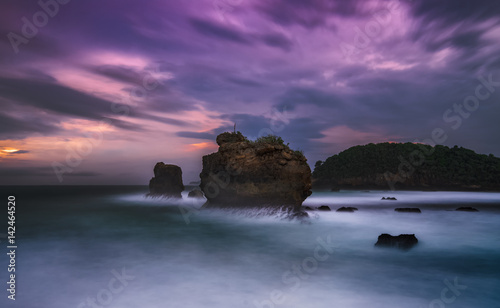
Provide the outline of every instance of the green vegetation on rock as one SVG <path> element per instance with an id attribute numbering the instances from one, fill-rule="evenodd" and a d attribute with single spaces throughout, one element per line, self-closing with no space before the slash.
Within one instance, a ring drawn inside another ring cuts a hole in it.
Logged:
<path id="1" fill-rule="evenodd" d="M 428 145 L 408 143 L 386 143 L 372 144 L 352 147 L 323 161 L 316 162 L 313 174 L 315 188 L 389 188 L 388 179 L 397 182 L 395 187 L 402 189 L 461 189 L 496 190 L 500 189 L 500 159 L 491 155 L 484 155 L 478 154 L 471 150 L 456 146 L 452 148 L 439 145 L 432 147 Z"/>
<path id="2" fill-rule="evenodd" d="M 274 135 L 266 135 L 268 136 L 264 136 L 257 138 L 254 142 L 255 144 L 266 143 L 277 145 L 285 145 L 283 140 L 281 137 Z"/>
<path id="3" fill-rule="evenodd" d="M 304 154 L 302 150 L 291 150 L 288 143 L 286 145 L 283 139 L 279 136 L 274 135 L 270 134 L 265 136 L 261 136 L 254 141 L 249 140 L 239 131 L 235 132 L 227 132 L 220 134 L 217 138 L 217 143 L 219 144 L 224 143 L 247 142 L 252 145 L 257 146 L 276 145 L 281 146 L 285 149 L 290 150 L 298 157 L 305 158 Z"/>

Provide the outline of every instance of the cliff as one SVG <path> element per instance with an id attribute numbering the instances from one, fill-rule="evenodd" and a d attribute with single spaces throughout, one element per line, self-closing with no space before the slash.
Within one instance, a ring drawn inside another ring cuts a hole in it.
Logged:
<path id="1" fill-rule="evenodd" d="M 218 152 L 203 157 L 203 169 L 200 174 L 201 182 L 200 186 L 208 201 L 205 207 L 210 208 L 216 207 L 227 208 L 258 207 L 271 207 L 278 208 L 283 207 L 298 211 L 302 203 L 311 193 L 311 171 L 303 154 L 298 151 L 293 151 L 286 145 L 280 137 L 272 136 L 262 137 L 255 141 L 249 141 L 240 133 L 221 133 L 216 140 L 219 147 Z"/>
<path id="2" fill-rule="evenodd" d="M 500 190 L 500 159 L 491 155 L 480 155 L 471 150 L 456 146 L 452 148 L 440 145 L 433 147 L 428 145 L 408 143 L 382 143 L 352 147 L 338 154 L 327 158 L 324 162 L 320 161 L 316 162 L 313 174 L 313 184 L 316 189 L 396 189 L 425 190 Z"/>

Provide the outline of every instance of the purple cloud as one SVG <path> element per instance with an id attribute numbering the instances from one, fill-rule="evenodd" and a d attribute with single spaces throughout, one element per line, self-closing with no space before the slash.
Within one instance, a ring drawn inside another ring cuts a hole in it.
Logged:
<path id="1" fill-rule="evenodd" d="M 269 0 L 228 2 L 222 7 L 214 6 L 212 1 L 148 1 L 147 5 L 135 0 L 90 1 L 61 4 L 57 13 L 25 44 L 20 44 L 17 54 L 9 39 L 9 33 L 23 34 L 24 17 L 30 22 L 35 14 L 43 9 L 35 2 L 1 2 L 0 27 L 0 141 L 7 146 L 22 148 L 26 153 L 0 160 L 0 167 L 21 168 L 20 158 L 26 155 L 32 167 L 41 168 L 35 178 L 53 177 L 48 167 L 53 160 L 64 160 L 67 145 L 81 145 L 88 134 L 102 133 L 103 139 L 85 159 L 89 162 L 74 169 L 72 184 L 90 174 L 93 181 L 110 182 L 110 174 L 119 174 L 120 165 L 131 160 L 145 162 L 134 167 L 133 172 L 142 182 L 141 167 L 152 161 L 166 160 L 180 164 L 189 180 L 196 180 L 199 166 L 195 164 L 210 148 L 194 152 L 189 144 L 213 141 L 218 133 L 232 129 L 234 122 L 245 135 L 256 137 L 264 131 L 279 134 L 295 148 L 301 148 L 312 163 L 360 142 L 405 141 L 428 138 L 435 127 L 442 127 L 449 137 L 444 145 L 469 147 L 481 153 L 500 155 L 498 120 L 500 92 L 497 87 L 463 122 L 460 129 L 453 129 L 443 116 L 448 109 L 454 110 L 483 83 L 479 80 L 492 74 L 494 83 L 500 80 L 500 8 L 494 0 L 388 1 L 327 1 Z M 112 123 L 105 129 L 98 124 L 102 121 Z M 107 173 L 92 174 L 105 166 Z"/>

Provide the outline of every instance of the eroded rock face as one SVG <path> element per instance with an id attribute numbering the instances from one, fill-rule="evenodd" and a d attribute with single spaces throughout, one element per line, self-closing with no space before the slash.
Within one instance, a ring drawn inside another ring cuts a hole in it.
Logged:
<path id="1" fill-rule="evenodd" d="M 158 162 L 154 168 L 154 177 L 150 181 L 149 186 L 150 192 L 150 196 L 163 197 L 168 197 L 181 198 L 181 192 L 185 189 L 182 180 L 182 171 L 180 167 L 175 165 L 165 164 L 162 162 Z"/>
<path id="2" fill-rule="evenodd" d="M 302 203 L 311 193 L 311 171 L 304 156 L 300 153 L 294 152 L 286 145 L 274 142 L 250 142 L 242 134 L 238 133 L 224 133 L 219 135 L 216 140 L 219 146 L 219 151 L 203 157 L 203 169 L 200 174 L 201 182 L 200 187 L 208 200 L 206 208 L 216 207 L 227 208 L 258 207 L 284 207 L 298 211 Z"/>

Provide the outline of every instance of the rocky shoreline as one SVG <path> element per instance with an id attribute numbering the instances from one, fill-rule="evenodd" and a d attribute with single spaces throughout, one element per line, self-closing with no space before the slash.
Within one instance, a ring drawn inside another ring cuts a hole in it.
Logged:
<path id="1" fill-rule="evenodd" d="M 433 147 L 428 145 L 411 143 L 384 143 L 354 146 L 328 158 L 324 161 L 317 161 L 313 173 L 313 185 L 315 189 L 348 190 L 381 190 L 385 189 L 415 191 L 483 191 L 487 192 L 500 191 L 500 158 L 491 155 L 478 154 L 471 150 L 456 146 L 452 148 L 445 146 L 437 145 Z"/>

